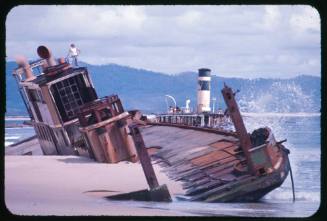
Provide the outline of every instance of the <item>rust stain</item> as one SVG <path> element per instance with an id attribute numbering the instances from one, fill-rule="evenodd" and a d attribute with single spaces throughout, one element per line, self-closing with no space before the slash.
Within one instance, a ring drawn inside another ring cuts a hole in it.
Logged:
<path id="1" fill-rule="evenodd" d="M 147 150 L 148 154 L 151 156 L 157 153 L 162 147 L 156 146 L 151 146 L 153 147 L 148 147 Z"/>
<path id="2" fill-rule="evenodd" d="M 220 140 L 216 142 L 209 145 L 210 146 L 219 150 L 224 149 L 231 146 L 235 146 L 235 143 L 230 141 L 224 140 Z"/>
<path id="3" fill-rule="evenodd" d="M 203 166 L 204 165 L 209 164 L 215 161 L 218 161 L 229 156 L 230 156 L 230 154 L 222 151 L 214 151 L 210 153 L 193 159 L 191 160 L 192 164 L 199 166 Z"/>

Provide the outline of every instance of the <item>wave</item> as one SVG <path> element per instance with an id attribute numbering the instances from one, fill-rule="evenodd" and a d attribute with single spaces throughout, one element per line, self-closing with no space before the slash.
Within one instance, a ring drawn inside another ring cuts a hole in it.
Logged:
<path id="1" fill-rule="evenodd" d="M 242 112 L 240 113 L 244 116 L 255 117 L 320 117 L 321 115 L 321 113 L 317 112 L 293 112 L 295 113 L 289 112 L 286 113 L 282 112 L 246 112 Z"/>
<path id="2" fill-rule="evenodd" d="M 30 126 L 25 126 L 23 127 L 5 127 L 5 129 L 9 131 L 10 129 L 10 131 L 17 130 L 32 130 L 35 128 Z"/>
<path id="3" fill-rule="evenodd" d="M 309 86 L 307 82 L 298 82 L 293 80 L 289 81 L 284 81 L 279 80 L 264 84 L 250 84 L 245 87 L 242 92 L 239 96 L 239 100 L 238 102 L 241 110 L 245 112 L 314 112 L 319 112 L 320 108 L 320 96 L 319 85 L 314 85 L 318 83 L 318 81 L 308 89 L 307 87 Z"/>
<path id="4" fill-rule="evenodd" d="M 5 147 L 6 147 L 14 143 L 15 142 L 11 142 L 5 141 Z"/>
<path id="5" fill-rule="evenodd" d="M 284 191 L 278 191 L 278 189 L 266 195 L 263 199 L 266 200 L 287 201 L 291 201 L 293 200 L 293 196 L 291 191 L 288 192 Z M 303 192 L 295 192 L 295 200 L 303 202 L 303 201 L 308 202 L 320 202 L 321 198 L 320 197 L 320 192 L 305 192 L 301 191 Z"/>
<path id="6" fill-rule="evenodd" d="M 22 136 L 7 136 L 6 135 L 5 140 L 15 140 L 20 138 Z"/>
<path id="7" fill-rule="evenodd" d="M 24 116 L 16 116 L 18 117 L 14 116 L 7 116 L 6 118 L 5 116 L 5 121 L 12 121 L 23 120 L 21 121 L 26 120 L 30 120 L 30 117 Z"/>

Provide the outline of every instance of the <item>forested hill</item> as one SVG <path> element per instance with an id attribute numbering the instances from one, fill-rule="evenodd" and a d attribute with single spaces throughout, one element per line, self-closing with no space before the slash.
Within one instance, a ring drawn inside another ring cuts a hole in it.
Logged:
<path id="1" fill-rule="evenodd" d="M 195 107 L 196 103 L 197 72 L 186 72 L 174 75 L 171 75 L 123 66 L 114 64 L 102 65 L 92 65 L 83 63 L 82 66 L 87 66 L 96 89 L 99 96 L 103 96 L 117 93 L 123 102 L 125 109 L 139 109 L 146 113 L 158 113 L 166 110 L 165 94 L 172 95 L 176 99 L 178 106 L 185 106 L 185 99 L 191 99 L 191 106 Z M 242 111 L 253 112 L 320 112 L 320 90 L 321 78 L 319 77 L 302 75 L 291 79 L 269 79 L 259 78 L 255 79 L 237 78 L 230 78 L 220 77 L 218 73 L 213 72 L 211 87 L 211 97 L 217 97 L 216 108 L 225 108 L 220 91 L 224 82 L 234 89 L 238 89 L 241 91 L 236 96 Z M 12 71 L 17 65 L 13 62 L 7 62 L 6 67 L 6 107 L 7 111 L 6 115 L 25 115 L 27 114 L 16 84 L 12 76 Z"/>

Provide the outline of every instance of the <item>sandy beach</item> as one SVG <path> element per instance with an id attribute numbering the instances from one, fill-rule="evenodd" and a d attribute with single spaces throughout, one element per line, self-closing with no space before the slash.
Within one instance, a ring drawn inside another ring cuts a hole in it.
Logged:
<path id="1" fill-rule="evenodd" d="M 127 201 L 121 202 L 104 199 L 103 196 L 125 192 L 134 191 L 148 188 L 141 165 L 137 163 L 122 162 L 117 164 L 102 164 L 83 157 L 71 156 L 7 156 L 5 158 L 5 200 L 6 206 L 11 213 L 18 215 L 95 215 L 124 216 L 134 215 L 137 216 L 171 216 L 186 215 L 180 212 L 146 208 L 144 205 L 154 202 L 143 203 L 143 208 L 139 207 L 137 203 Z M 161 170 L 158 165 L 153 165 L 160 184 L 167 184 L 171 195 L 182 194 L 183 190 L 180 184 L 169 180 Z"/>

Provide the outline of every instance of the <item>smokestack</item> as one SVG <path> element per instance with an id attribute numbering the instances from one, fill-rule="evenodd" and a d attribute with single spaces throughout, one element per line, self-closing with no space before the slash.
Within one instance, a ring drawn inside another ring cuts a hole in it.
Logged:
<path id="1" fill-rule="evenodd" d="M 47 60 L 48 66 L 52 66 L 56 65 L 56 62 L 53 56 L 52 55 L 51 51 L 45 46 L 40 46 L 37 48 L 37 52 L 40 57 Z"/>
<path id="2" fill-rule="evenodd" d="M 197 112 L 199 113 L 206 112 L 210 112 L 211 108 L 210 107 L 210 88 L 211 74 L 211 70 L 206 68 L 202 68 L 198 70 L 198 81 L 197 100 Z"/>
<path id="3" fill-rule="evenodd" d="M 58 63 L 61 64 L 62 64 L 66 63 L 64 58 L 62 57 L 58 59 Z"/>
<path id="4" fill-rule="evenodd" d="M 24 70 L 26 81 L 28 81 L 32 80 L 36 78 L 33 73 L 29 63 L 26 58 L 25 56 L 21 56 L 21 55 L 16 57 L 16 62 L 19 66 L 23 68 Z"/>
<path id="5" fill-rule="evenodd" d="M 186 100 L 185 111 L 183 112 L 187 113 L 190 113 L 190 101 L 191 103 L 190 99 L 188 99 Z"/>

